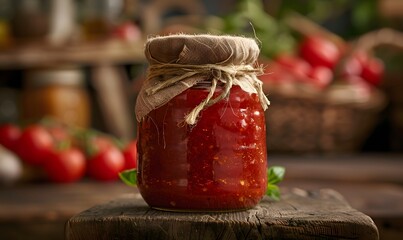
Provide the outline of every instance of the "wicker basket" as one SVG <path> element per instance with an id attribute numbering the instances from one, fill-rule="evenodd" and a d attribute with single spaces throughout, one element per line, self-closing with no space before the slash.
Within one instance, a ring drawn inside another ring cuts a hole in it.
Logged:
<path id="1" fill-rule="evenodd" d="M 268 150 L 271 152 L 303 152 L 307 153 L 320 152 L 350 152 L 359 150 L 362 145 L 371 132 L 377 122 L 380 111 L 384 108 L 386 102 L 383 94 L 375 89 L 364 99 L 350 99 L 351 95 L 347 91 L 342 95 L 333 94 L 328 91 L 318 94 L 307 93 L 302 91 L 285 91 L 271 90 L 269 96 L 271 105 L 266 113 Z"/>
<path id="2" fill-rule="evenodd" d="M 348 91 L 336 97 L 330 92 L 334 89 L 317 93 L 307 92 L 298 88 L 292 87 L 290 91 L 271 86 L 265 88 L 272 104 L 266 112 L 268 149 L 272 152 L 351 152 L 359 150 L 377 123 L 379 115 L 386 105 L 386 96 L 378 89 L 374 88 L 369 96 L 363 98 L 351 98 Z M 388 45 L 403 49 L 403 33 L 392 29 L 384 28 L 365 34 L 347 45 L 345 41 L 304 16 L 292 12 L 286 19 L 286 24 L 292 29 L 302 35 L 321 35 L 326 37 L 342 48 L 347 46 L 350 54 L 346 54 L 346 59 L 356 51 L 371 53 L 379 46 Z"/>

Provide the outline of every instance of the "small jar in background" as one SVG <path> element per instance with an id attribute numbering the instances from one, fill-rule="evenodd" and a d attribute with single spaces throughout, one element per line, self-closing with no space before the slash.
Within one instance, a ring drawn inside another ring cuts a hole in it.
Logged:
<path id="1" fill-rule="evenodd" d="M 16 42 L 25 44 L 28 43 L 32 43 L 41 42 L 45 41 L 46 37 L 49 32 L 49 12 L 50 0 L 16 0 L 12 1 L 11 8 L 11 17 L 10 26 L 13 38 Z"/>
<path id="2" fill-rule="evenodd" d="M 53 117 L 66 124 L 81 127 L 88 127 L 90 123 L 90 100 L 85 85 L 85 80 L 83 72 L 77 68 L 49 68 L 47 69 L 30 70 L 26 72 L 24 79 L 24 88 L 22 98 L 22 105 L 21 114 L 24 121 L 35 121 L 47 116 Z"/>
<path id="3" fill-rule="evenodd" d="M 0 49 L 3 49 L 9 47 L 11 43 L 10 19 L 10 13 L 11 5 L 9 0 L 0 0 Z"/>
<path id="4" fill-rule="evenodd" d="M 80 23 L 81 27 L 82 38 L 87 41 L 94 41 L 105 40 L 110 36 L 113 26 L 116 22 L 123 10 L 123 0 L 81 0 L 77 2 L 77 10 Z"/>

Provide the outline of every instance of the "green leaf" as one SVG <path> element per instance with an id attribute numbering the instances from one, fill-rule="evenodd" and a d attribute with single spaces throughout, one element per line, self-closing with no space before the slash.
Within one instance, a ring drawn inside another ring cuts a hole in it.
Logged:
<path id="1" fill-rule="evenodd" d="M 273 166 L 268 169 L 267 174 L 268 182 L 266 191 L 266 195 L 270 197 L 272 199 L 277 201 L 280 200 L 280 190 L 278 186 L 276 184 L 282 181 L 284 177 L 285 173 L 285 168 L 280 166 Z"/>
<path id="2" fill-rule="evenodd" d="M 269 184 L 268 184 L 266 192 L 266 195 L 270 197 L 272 199 L 277 201 L 280 200 L 280 191 L 278 186 L 277 185 Z"/>
<path id="3" fill-rule="evenodd" d="M 119 176 L 122 181 L 129 186 L 136 186 L 137 184 L 137 169 L 127 169 L 129 170 L 125 170 L 119 173 Z"/>
<path id="4" fill-rule="evenodd" d="M 280 166 L 273 166 L 268 169 L 268 183 L 271 184 L 276 184 L 282 181 L 284 177 L 285 172 L 285 168 Z"/>

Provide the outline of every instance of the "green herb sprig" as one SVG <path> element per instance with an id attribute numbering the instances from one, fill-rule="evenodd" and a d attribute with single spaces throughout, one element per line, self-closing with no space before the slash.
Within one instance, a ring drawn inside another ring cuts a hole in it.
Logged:
<path id="1" fill-rule="evenodd" d="M 119 174 L 120 179 L 127 185 L 130 186 L 137 186 L 137 169 L 129 169 L 121 172 Z"/>
<path id="2" fill-rule="evenodd" d="M 280 196 L 281 196 L 279 187 L 280 186 L 276 185 L 284 179 L 285 172 L 285 168 L 281 166 L 273 166 L 268 169 L 267 174 L 267 178 L 268 180 L 266 194 L 268 196 L 272 199 L 277 201 L 280 200 Z"/>

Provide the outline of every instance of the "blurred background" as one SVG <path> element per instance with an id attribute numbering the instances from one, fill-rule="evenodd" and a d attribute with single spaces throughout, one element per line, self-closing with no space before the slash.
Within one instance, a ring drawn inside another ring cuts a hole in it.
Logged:
<path id="1" fill-rule="evenodd" d="M 51 145 L 44 140 L 47 134 L 59 145 L 77 145 L 87 159 L 104 146 L 114 145 L 126 159 L 118 169 L 131 168 L 135 157 L 136 121 L 134 117 L 135 99 L 143 81 L 147 65 L 143 52 L 144 44 L 148 36 L 182 33 L 199 34 L 203 33 L 240 35 L 256 38 L 261 49 L 259 63 L 265 67 L 265 73 L 260 78 L 272 104 L 266 113 L 269 164 L 285 165 L 287 172 L 284 189 L 295 187 L 311 189 L 330 187 L 340 191 L 354 207 L 371 216 L 377 224 L 383 239 L 401 239 L 403 226 L 403 87 L 403 1 L 397 0 L 221 0 L 153 0 L 0 0 L 0 136 L 2 144 L 0 162 L 0 232 L 12 239 L 19 239 L 28 234 L 43 239 L 63 239 L 63 225 L 68 218 L 93 205 L 114 199 L 117 195 L 136 191 L 107 176 L 94 176 L 89 169 L 99 168 L 79 165 L 75 173 L 68 175 L 52 166 L 45 167 L 19 152 L 28 152 L 32 145 Z"/>

